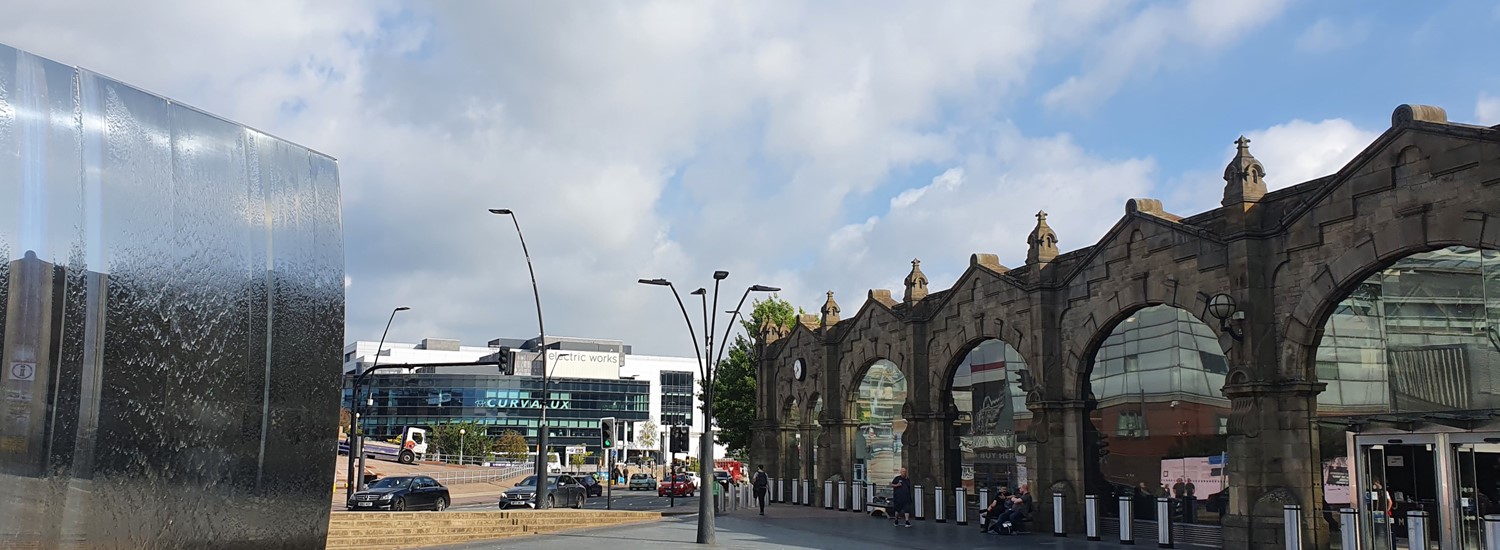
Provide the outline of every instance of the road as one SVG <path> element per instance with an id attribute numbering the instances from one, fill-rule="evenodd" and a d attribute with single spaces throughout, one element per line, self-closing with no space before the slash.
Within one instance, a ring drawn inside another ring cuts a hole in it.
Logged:
<path id="1" fill-rule="evenodd" d="M 767 516 L 760 516 L 751 511 L 740 511 L 716 517 L 717 547 L 739 549 L 863 549 L 996 548 L 1075 550 L 1096 550 L 1134 548 L 1105 542 L 1090 543 L 1078 536 L 1057 538 L 1044 534 L 1006 536 L 982 534 L 976 525 L 960 526 L 951 523 L 939 524 L 930 520 L 914 522 L 913 528 L 896 527 L 886 520 L 862 514 L 780 504 L 768 506 Z M 485 550 L 503 548 L 507 550 L 571 550 L 602 547 L 649 548 L 653 550 L 687 550 L 704 548 L 695 544 L 697 515 L 667 517 L 657 522 L 598 529 L 590 529 L 439 547 L 443 550 Z"/>
<path id="2" fill-rule="evenodd" d="M 677 512 L 690 513 L 696 512 L 698 505 L 698 498 L 676 498 L 674 507 L 668 497 L 658 497 L 654 491 L 635 491 L 622 490 L 614 492 L 610 506 L 616 510 Z M 492 498 L 482 502 L 466 502 L 453 505 L 450 509 L 456 511 L 472 511 L 497 509 L 497 498 Z M 584 509 L 606 509 L 606 500 L 602 497 L 589 497 Z"/>

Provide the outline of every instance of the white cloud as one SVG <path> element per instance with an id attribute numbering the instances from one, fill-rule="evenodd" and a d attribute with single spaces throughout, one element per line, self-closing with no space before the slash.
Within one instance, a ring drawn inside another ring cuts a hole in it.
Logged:
<path id="1" fill-rule="evenodd" d="M 904 191 L 890 201 L 892 211 L 893 210 L 909 206 L 915 203 L 930 191 L 951 191 L 962 184 L 964 172 L 962 168 L 951 168 L 933 179 L 929 185 Z"/>
<path id="2" fill-rule="evenodd" d="M 1297 119 L 1262 130 L 1252 131 L 1245 134 L 1251 141 L 1250 151 L 1265 166 L 1267 187 L 1274 190 L 1335 173 L 1378 137 L 1381 132 L 1362 129 L 1343 119 L 1329 119 L 1314 123 Z M 1233 144 L 1226 146 L 1226 161 L 1234 155 Z"/>
<path id="3" fill-rule="evenodd" d="M 1493 125 L 1500 124 L 1500 96 L 1493 96 L 1486 93 L 1481 93 L 1476 103 L 1475 114 L 1476 121 L 1480 124 L 1485 125 Z"/>
<path id="4" fill-rule="evenodd" d="M 485 208 L 516 209 L 535 266 L 550 333 L 626 339 L 645 353 L 687 353 L 674 300 L 634 280 L 661 275 L 688 289 L 704 283 L 713 269 L 731 270 L 730 286 L 773 283 L 797 304 L 815 309 L 830 283 L 852 309 L 869 287 L 898 285 L 914 256 L 935 282 L 960 273 L 970 252 L 996 252 L 1011 264 L 1020 263 L 1035 211 L 1045 208 L 1067 247 L 1088 245 L 1118 218 L 1125 200 L 1151 190 L 1152 158 L 1100 158 L 1064 135 L 1028 136 L 998 112 L 1027 86 L 1035 67 L 1056 52 L 1091 51 L 1073 90 L 1054 91 L 1059 103 L 1102 100 L 1134 74 L 1152 72 L 1170 47 L 1222 48 L 1276 15 L 1281 5 L 1194 2 L 1127 13 L 1129 6 L 1110 1 L 947 4 L 795 3 L 429 4 L 278 0 L 253 4 L 44 2 L 0 24 L 5 43 L 104 73 L 331 154 L 341 160 L 347 266 L 348 340 L 374 337 L 394 304 L 413 307 L 392 327 L 391 338 L 456 337 L 473 344 L 496 336 L 528 336 L 535 330 L 530 281 L 513 226 Z M 942 170 L 929 184 L 893 198 L 881 194 L 894 174 Z"/>
<path id="5" fill-rule="evenodd" d="M 1043 103 L 1050 108 L 1072 111 L 1086 111 L 1106 99 L 1132 78 L 1149 78 L 1168 60 L 1178 59 L 1186 52 L 1215 51 L 1235 42 L 1281 14 L 1288 0 L 1269 0 L 1261 2 L 1222 2 L 1214 0 L 1186 0 L 1170 4 L 1152 4 L 1115 25 L 1097 30 L 1102 39 L 1088 44 L 1084 70 L 1052 88 L 1043 97 Z M 1094 30 L 1080 25 L 1079 34 L 1095 34 Z"/>
<path id="6" fill-rule="evenodd" d="M 1352 21 L 1336 20 L 1324 17 L 1320 19 L 1305 29 L 1295 42 L 1299 50 L 1310 53 L 1326 53 L 1355 46 L 1367 39 L 1371 31 L 1370 22 L 1361 20 Z"/>

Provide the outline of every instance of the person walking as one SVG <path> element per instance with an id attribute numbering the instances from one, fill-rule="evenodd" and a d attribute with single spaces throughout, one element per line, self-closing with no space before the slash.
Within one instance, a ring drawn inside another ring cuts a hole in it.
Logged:
<path id="1" fill-rule="evenodd" d="M 765 515 L 766 500 L 766 496 L 769 484 L 769 481 L 764 469 L 763 465 L 759 465 L 752 481 L 754 495 L 759 505 L 760 515 Z"/>
<path id="2" fill-rule="evenodd" d="M 899 475 L 895 477 L 890 485 L 893 489 L 893 505 L 890 513 L 894 525 L 899 527 L 901 515 L 905 513 L 905 527 L 911 527 L 911 520 L 913 501 L 912 483 L 907 476 L 907 468 L 901 468 Z"/>

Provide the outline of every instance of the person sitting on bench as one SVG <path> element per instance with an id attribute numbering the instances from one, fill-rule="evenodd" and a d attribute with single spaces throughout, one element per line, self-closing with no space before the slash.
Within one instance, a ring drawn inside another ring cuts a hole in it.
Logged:
<path id="1" fill-rule="evenodd" d="M 995 530 L 1003 534 L 1010 534 L 1017 531 L 1015 525 L 1028 519 L 1032 511 L 1033 500 L 1028 485 L 1022 484 L 1019 489 L 1019 493 L 1012 497 L 1010 509 L 999 516 Z"/>

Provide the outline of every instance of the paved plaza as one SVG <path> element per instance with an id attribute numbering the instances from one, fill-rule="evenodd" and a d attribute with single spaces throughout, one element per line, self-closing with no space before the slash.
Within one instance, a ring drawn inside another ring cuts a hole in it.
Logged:
<path id="1" fill-rule="evenodd" d="M 1006 536 L 982 534 L 976 524 L 958 526 L 952 523 L 940 524 L 930 520 L 913 522 L 912 528 L 895 527 L 887 520 L 866 515 L 786 505 L 768 505 L 767 516 L 739 512 L 717 518 L 717 548 L 765 549 L 912 548 L 1040 548 L 1066 550 L 1080 550 L 1096 548 L 1127 548 L 1118 544 L 1086 542 L 1082 537 L 1055 538 L 1045 534 Z M 609 546 L 625 548 L 651 548 L 657 550 L 702 548 L 695 543 L 697 516 L 668 517 L 658 522 L 612 528 L 584 530 L 479 543 L 471 543 L 440 547 L 445 550 L 516 549 L 570 549 Z"/>

